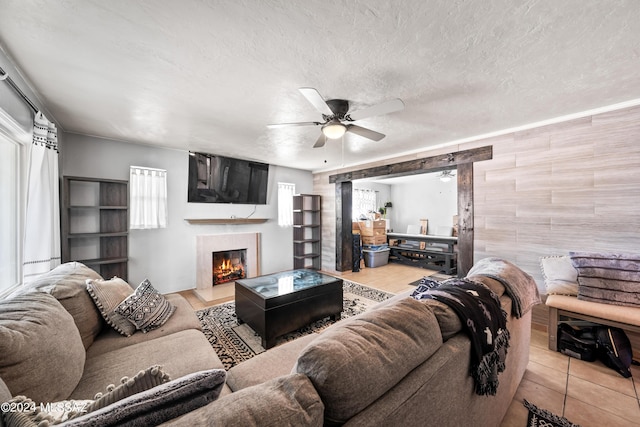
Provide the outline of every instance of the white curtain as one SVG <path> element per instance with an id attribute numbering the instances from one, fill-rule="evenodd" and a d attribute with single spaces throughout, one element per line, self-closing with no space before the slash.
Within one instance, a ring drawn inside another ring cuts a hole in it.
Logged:
<path id="1" fill-rule="evenodd" d="M 42 113 L 38 112 L 34 119 L 33 139 L 29 152 L 27 194 L 27 201 L 24 228 L 23 263 L 23 283 L 28 283 L 40 274 L 45 273 L 60 264 L 60 233 L 58 160 L 57 131 L 55 125 L 49 122 Z"/>
<path id="2" fill-rule="evenodd" d="M 363 189 L 353 189 L 352 194 L 352 219 L 357 220 L 362 215 L 368 216 L 372 212 L 377 212 L 376 195 L 377 197 L 375 190 Z"/>
<path id="3" fill-rule="evenodd" d="M 278 182 L 278 225 L 282 227 L 291 226 L 293 225 L 293 197 L 295 193 L 295 184 Z"/>
<path id="4" fill-rule="evenodd" d="M 167 173 L 165 170 L 134 166 L 130 166 L 130 198 L 131 200 L 130 229 L 143 229 L 166 228 L 167 224 L 167 186 L 166 179 Z"/>

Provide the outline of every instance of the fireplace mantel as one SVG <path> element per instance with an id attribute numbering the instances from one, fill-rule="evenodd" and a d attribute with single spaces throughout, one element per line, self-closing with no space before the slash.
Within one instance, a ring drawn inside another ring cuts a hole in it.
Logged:
<path id="1" fill-rule="evenodd" d="M 266 218 L 184 218 L 188 223 L 193 225 L 212 224 L 257 224 L 264 223 L 269 220 Z"/>

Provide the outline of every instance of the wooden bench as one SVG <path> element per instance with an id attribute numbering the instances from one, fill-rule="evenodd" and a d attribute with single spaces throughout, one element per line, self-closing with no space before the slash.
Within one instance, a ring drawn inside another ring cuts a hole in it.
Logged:
<path id="1" fill-rule="evenodd" d="M 640 307 L 621 306 L 581 300 L 574 296 L 560 295 L 548 295 L 545 303 L 549 308 L 548 331 L 548 346 L 550 350 L 557 351 L 557 328 L 559 323 L 565 321 L 572 319 L 576 319 L 608 326 L 620 328 L 624 330 L 640 333 Z"/>
<path id="2" fill-rule="evenodd" d="M 428 269 L 435 269 L 449 275 L 455 275 L 457 271 L 457 254 L 454 249 L 457 242 L 457 237 L 432 235 L 400 233 L 387 232 L 388 240 L 422 242 L 421 248 L 404 245 L 390 245 L 390 262 L 396 262 Z"/>
<path id="3" fill-rule="evenodd" d="M 446 252 L 434 250 L 422 249 L 415 249 L 400 247 L 390 247 L 389 261 L 401 263 L 407 265 L 416 266 L 429 269 L 435 269 L 445 274 L 454 275 L 457 269 L 457 258 L 455 252 Z"/>

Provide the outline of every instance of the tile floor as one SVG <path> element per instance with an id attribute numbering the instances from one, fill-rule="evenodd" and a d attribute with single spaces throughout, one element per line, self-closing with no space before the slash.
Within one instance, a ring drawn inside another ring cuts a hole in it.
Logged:
<path id="1" fill-rule="evenodd" d="M 600 362 L 584 362 L 547 349 L 547 333 L 533 328 L 530 350 L 530 361 L 521 383 L 502 423 L 502 427 L 526 426 L 527 411 L 521 402 L 525 399 L 539 407 L 565 417 L 572 422 L 585 427 L 597 426 L 616 427 L 640 425 L 639 385 L 634 384 L 640 380 L 640 367 L 632 366 L 633 375 L 636 379 L 623 377 Z"/>
<path id="2" fill-rule="evenodd" d="M 640 367 L 632 366 L 632 373 L 637 380 L 624 378 L 600 362 L 584 362 L 547 349 L 547 334 L 542 325 L 533 325 L 530 352 L 530 361 L 521 383 L 500 427 L 526 427 L 527 411 L 522 402 L 525 399 L 541 408 L 562 416 L 583 427 L 616 427 L 640 426 Z M 358 272 L 331 273 L 346 279 L 392 293 L 399 293 L 412 288 L 407 284 L 426 275 L 426 270 L 394 264 L 375 268 L 365 268 Z M 181 293 L 189 299 L 195 309 L 217 304 L 226 301 L 215 301 L 203 303 L 186 291 Z"/>

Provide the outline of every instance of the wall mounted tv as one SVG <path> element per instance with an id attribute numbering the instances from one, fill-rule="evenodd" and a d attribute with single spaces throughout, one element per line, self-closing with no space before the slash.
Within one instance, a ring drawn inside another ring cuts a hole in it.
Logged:
<path id="1" fill-rule="evenodd" d="M 189 161 L 188 202 L 207 203 L 265 204 L 267 203 L 268 172 L 270 168 L 268 164 L 220 156 L 206 153 L 189 152 Z"/>

